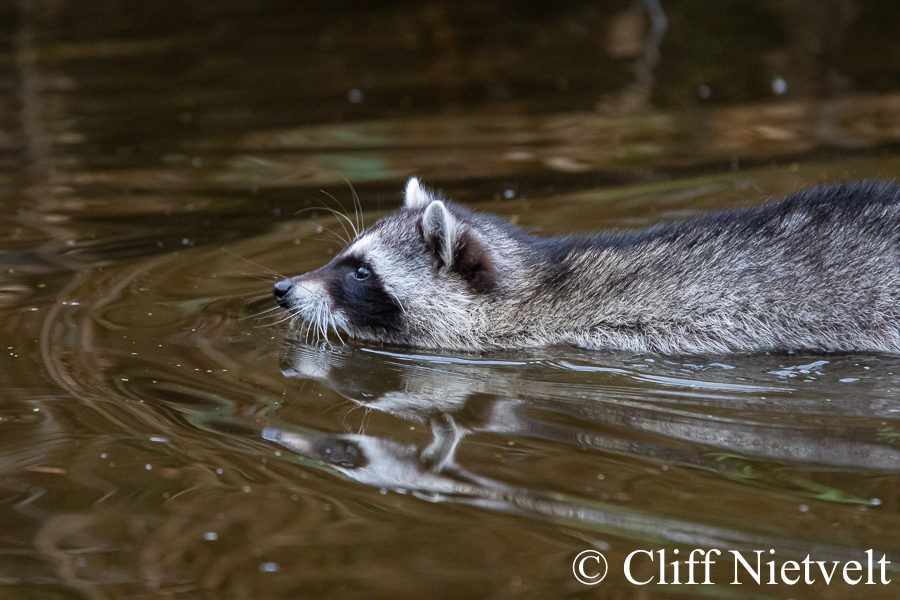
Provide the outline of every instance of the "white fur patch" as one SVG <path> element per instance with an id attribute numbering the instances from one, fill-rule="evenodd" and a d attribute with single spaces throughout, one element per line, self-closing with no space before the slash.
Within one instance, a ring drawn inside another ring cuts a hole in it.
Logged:
<path id="1" fill-rule="evenodd" d="M 354 242 L 343 252 L 361 259 L 365 258 L 372 246 L 376 236 L 372 233 L 367 233 Z"/>
<path id="2" fill-rule="evenodd" d="M 307 281 L 297 282 L 294 287 L 294 294 L 297 299 L 306 298 L 321 298 L 327 294 L 326 290 L 322 281 L 318 280 L 305 280 Z"/>
<path id="3" fill-rule="evenodd" d="M 424 208 L 436 199 L 433 194 L 421 186 L 419 181 L 415 176 L 408 181 L 404 195 L 404 204 L 405 208 L 412 210 Z"/>

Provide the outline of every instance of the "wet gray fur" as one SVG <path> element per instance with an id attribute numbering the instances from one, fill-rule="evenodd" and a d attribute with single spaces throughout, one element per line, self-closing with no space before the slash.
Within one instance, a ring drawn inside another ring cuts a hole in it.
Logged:
<path id="1" fill-rule="evenodd" d="M 566 343 L 583 347 L 672 354 L 712 354 L 773 351 L 865 351 L 900 354 L 900 189 L 882 181 L 815 187 L 754 208 L 716 212 L 691 221 L 669 223 L 638 231 L 609 232 L 587 237 L 537 238 L 491 215 L 475 213 L 435 197 L 414 179 L 407 186 L 405 206 L 364 231 L 327 266 L 289 281 L 294 285 L 284 304 L 298 321 L 327 313 L 326 324 L 351 337 L 420 347 L 465 350 L 510 349 Z M 364 290 L 351 281 L 346 271 L 362 264 L 372 273 Z"/>

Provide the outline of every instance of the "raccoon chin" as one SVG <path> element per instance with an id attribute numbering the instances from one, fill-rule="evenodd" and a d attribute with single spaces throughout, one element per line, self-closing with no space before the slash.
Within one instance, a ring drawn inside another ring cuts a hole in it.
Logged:
<path id="1" fill-rule="evenodd" d="M 332 344 L 328 334 L 332 332 L 340 344 L 345 344 L 345 337 L 352 337 L 344 316 L 330 309 L 327 302 L 317 301 L 292 309 L 292 317 L 291 328 L 297 336 L 306 342 Z"/>

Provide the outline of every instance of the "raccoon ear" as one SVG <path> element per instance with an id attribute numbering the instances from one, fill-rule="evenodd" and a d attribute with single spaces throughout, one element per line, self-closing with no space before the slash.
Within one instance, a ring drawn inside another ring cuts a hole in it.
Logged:
<path id="1" fill-rule="evenodd" d="M 456 233 L 456 220 L 441 200 L 434 200 L 428 205 L 422 218 L 421 227 L 423 237 L 429 249 L 443 265 L 448 267 L 452 266 Z"/>
<path id="2" fill-rule="evenodd" d="M 415 176 L 408 181 L 404 194 L 404 207 L 411 210 L 425 208 L 436 199 L 431 192 L 422 187 L 418 179 Z"/>

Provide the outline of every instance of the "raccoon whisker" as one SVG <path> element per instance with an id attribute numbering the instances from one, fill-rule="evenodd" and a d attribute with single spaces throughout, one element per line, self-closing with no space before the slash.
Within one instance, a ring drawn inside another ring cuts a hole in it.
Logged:
<path id="1" fill-rule="evenodd" d="M 276 275 L 260 275 L 260 274 L 244 272 L 240 275 L 262 281 L 271 281 L 273 278 L 277 280 L 280 277 Z"/>
<path id="2" fill-rule="evenodd" d="M 239 320 L 246 320 L 250 319 L 261 320 L 269 320 L 269 326 L 279 323 L 283 322 L 285 319 L 279 315 L 275 314 L 257 314 L 239 318 Z M 276 310 L 280 309 L 280 307 L 276 307 Z M 289 317 L 292 315 L 286 315 Z"/>
<path id="3" fill-rule="evenodd" d="M 314 327 L 313 332 L 313 341 L 319 341 L 320 339 L 319 323 L 320 315 L 320 309 L 317 305 L 314 315 L 313 326 Z"/>
<path id="4" fill-rule="evenodd" d="M 320 341 L 324 338 L 327 341 L 327 332 L 323 331 L 322 320 L 324 316 L 323 306 L 321 304 L 317 306 L 316 319 L 316 335 L 318 340 Z"/>
<path id="5" fill-rule="evenodd" d="M 294 239 L 299 240 L 309 241 L 322 242 L 330 242 L 334 241 L 330 238 L 322 237 L 312 237 L 294 236 Z"/>
<path id="6" fill-rule="evenodd" d="M 257 326 L 254 328 L 268 327 L 274 325 L 279 324 L 288 320 L 292 319 L 295 315 L 289 311 L 287 315 L 278 319 L 271 323 L 265 324 L 265 323 Z M 275 317 L 275 315 L 269 315 L 269 317 Z"/>
<path id="7" fill-rule="evenodd" d="M 298 319 L 302 319 L 302 316 L 298 310 L 294 309 L 289 309 L 289 317 L 291 320 L 291 327 L 294 327 L 294 325 Z"/>
<path id="8" fill-rule="evenodd" d="M 359 230 L 362 231 L 365 229 L 365 223 L 360 199 L 353 186 L 347 178 L 342 174 L 341 174 L 350 189 L 354 203 L 355 216 L 357 220 Z"/>
<path id="9" fill-rule="evenodd" d="M 345 244 L 345 245 L 350 243 L 350 234 L 343 222 L 339 218 L 338 221 L 346 234 L 347 238 L 342 237 L 329 228 L 326 227 L 319 222 L 310 220 L 310 222 L 333 234 Z M 330 212 L 338 217 L 344 217 L 349 223 L 349 219 L 344 215 L 334 209 L 324 206 L 316 206 L 302 209 L 293 214 L 299 215 L 305 212 L 317 210 L 322 210 Z"/>
<path id="10" fill-rule="evenodd" d="M 337 324 L 336 320 L 333 315 L 330 318 L 330 326 L 333 330 L 339 341 L 342 345 L 346 345 L 340 334 Z"/>
<path id="11" fill-rule="evenodd" d="M 361 410 L 363 414 L 360 423 L 360 428 L 358 432 L 359 435 L 363 435 L 365 432 L 367 422 L 372 409 L 369 407 L 356 401 L 352 401 L 351 405 L 342 418 L 342 423 L 346 431 L 351 431 L 349 420 L 354 413 Z"/>
<path id="12" fill-rule="evenodd" d="M 221 248 L 221 252 L 222 251 L 248 263 L 270 273 L 275 276 L 281 279 L 286 279 L 286 276 L 278 272 L 268 268 L 260 264 L 250 260 L 244 257 L 240 256 L 233 252 L 224 248 Z"/>
<path id="13" fill-rule="evenodd" d="M 322 317 L 322 329 L 324 338 L 326 342 L 329 342 L 328 333 L 329 333 L 330 313 L 329 309 L 327 307 L 323 310 Z"/>
<path id="14" fill-rule="evenodd" d="M 306 343 L 314 343 L 316 340 L 314 328 L 314 321 L 310 319 L 307 323 L 305 339 Z"/>
<path id="15" fill-rule="evenodd" d="M 326 207 L 321 208 L 330 212 L 339 218 L 339 222 L 344 230 L 349 239 L 350 238 L 355 239 L 358 235 L 358 231 L 354 225 L 347 215 L 333 209 Z M 344 220 L 348 224 L 353 232 L 352 236 L 344 224 Z"/>
<path id="16" fill-rule="evenodd" d="M 303 326 L 302 331 L 304 338 L 304 342 L 309 345 L 309 333 L 310 335 L 311 322 L 305 320 Z"/>
<path id="17" fill-rule="evenodd" d="M 373 409 L 368 406 L 361 406 L 364 412 L 363 417 L 360 424 L 360 430 L 359 432 L 361 435 L 365 433 Z"/>
<path id="18" fill-rule="evenodd" d="M 315 329 L 316 325 L 316 312 L 314 312 L 307 321 L 306 330 L 306 342 L 310 344 L 310 341 L 315 342 L 318 331 Z M 316 311 L 315 307 L 313 310 Z"/>
<path id="19" fill-rule="evenodd" d="M 320 190 L 322 193 L 332 199 L 340 208 L 343 214 L 349 216 L 349 212 L 340 200 L 336 197 L 328 192 L 324 190 Z M 359 227 L 358 218 L 357 223 L 353 228 L 356 235 L 358 236 L 361 230 Z M 344 178 L 346 182 L 346 177 L 344 177 Z"/>
<path id="20" fill-rule="evenodd" d="M 288 314 L 287 316 L 270 324 L 263 324 L 255 327 L 255 328 L 270 327 L 279 324 L 288 320 L 291 320 L 296 316 L 292 314 Z"/>
<path id="21" fill-rule="evenodd" d="M 341 213 L 331 210 L 336 215 L 342 217 L 347 220 L 354 232 L 354 237 L 358 237 L 360 232 L 358 220 L 356 224 L 348 218 L 349 213 L 344 206 L 336 197 L 329 193 L 323 190 L 319 190 L 323 193 L 329 197 L 336 202 L 343 212 Z"/>
<path id="22" fill-rule="evenodd" d="M 261 318 L 268 313 L 281 309 L 280 305 L 270 308 L 254 314 L 241 317 L 237 320 L 245 320 L 255 318 Z"/>
<path id="23" fill-rule="evenodd" d="M 330 228 L 326 227 L 317 221 L 310 220 L 309 222 L 315 225 L 324 231 L 330 234 L 334 240 L 338 241 L 340 244 L 345 245 L 349 243 L 349 241 L 343 237 L 338 234 Z M 307 239 L 317 241 L 331 241 L 327 238 L 313 238 L 298 238 L 301 239 Z M 308 209 L 304 209 L 295 214 L 302 212 Z"/>
<path id="24" fill-rule="evenodd" d="M 350 415 L 354 413 L 360 406 L 353 403 L 349 408 L 344 414 L 341 420 L 343 426 L 345 431 L 350 431 L 349 420 Z"/>
<path id="25" fill-rule="evenodd" d="M 343 237 L 330 228 L 324 226 L 317 222 L 314 222 L 317 226 L 322 228 L 325 231 L 329 233 L 338 241 L 343 245 L 348 245 L 350 242 L 350 240 Z"/>
<path id="26" fill-rule="evenodd" d="M 366 227 L 363 206 L 362 208 L 361 200 L 358 194 L 348 180 L 352 194 L 354 200 L 357 206 L 357 208 L 361 225 L 361 230 L 364 230 Z"/>
<path id="27" fill-rule="evenodd" d="M 324 190 L 318 190 L 323 194 L 331 199 L 340 207 L 341 211 L 345 214 L 349 214 L 345 207 L 340 200 L 330 193 Z"/>

